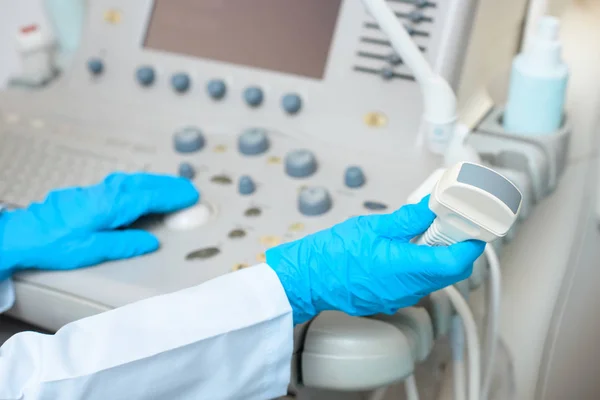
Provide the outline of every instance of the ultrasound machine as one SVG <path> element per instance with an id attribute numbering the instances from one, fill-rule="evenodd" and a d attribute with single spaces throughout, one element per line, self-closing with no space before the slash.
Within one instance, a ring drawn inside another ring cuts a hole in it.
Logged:
<path id="1" fill-rule="evenodd" d="M 88 3 L 79 47 L 62 67 L 59 76 L 40 90 L 11 89 L 0 93 L 0 200 L 7 205 L 24 206 L 58 187 L 95 184 L 112 171 L 145 171 L 183 175 L 202 190 L 201 204 L 180 213 L 138 221 L 159 237 L 162 249 L 151 255 L 70 272 L 24 272 L 15 277 L 16 303 L 7 315 L 51 332 L 72 321 L 156 295 L 173 292 L 265 261 L 266 249 L 328 227 L 356 215 L 389 212 L 406 203 L 444 163 L 444 156 L 430 152 L 423 143 L 423 91 L 412 72 L 360 0 L 265 0 L 239 1 L 159 0 L 95 0 Z M 502 267 L 502 296 L 496 378 L 489 399 L 556 399 L 592 384 L 578 372 L 564 372 L 578 335 L 590 346 L 596 338 L 579 330 L 583 313 L 595 311 L 584 299 L 595 292 L 586 282 L 586 271 L 598 263 L 598 218 L 592 206 L 596 190 L 597 162 L 595 133 L 575 133 L 568 115 L 561 130 L 542 139 L 506 134 L 501 127 L 502 100 L 482 112 L 465 141 L 487 164 L 508 176 L 524 195 L 520 223 L 496 247 Z M 482 88 L 501 94 L 510 63 L 517 49 L 526 0 L 387 0 L 397 19 L 406 29 L 433 70 L 457 93 L 460 115 L 465 118 Z M 298 327 L 290 397 L 313 399 L 363 399 L 377 389 L 391 358 L 416 355 L 390 354 L 386 346 L 394 332 L 382 321 L 355 318 L 335 313 L 324 313 L 309 325 Z M 431 299 L 407 310 L 404 321 L 420 351 L 415 372 L 424 398 L 445 398 L 449 354 L 435 317 L 444 302 Z M 471 306 L 483 325 L 487 265 L 478 265 L 467 285 Z M 392 387 L 385 398 L 403 398 Z M 359 379 L 351 369 L 363 365 Z M 593 369 L 592 361 L 574 368 Z"/>

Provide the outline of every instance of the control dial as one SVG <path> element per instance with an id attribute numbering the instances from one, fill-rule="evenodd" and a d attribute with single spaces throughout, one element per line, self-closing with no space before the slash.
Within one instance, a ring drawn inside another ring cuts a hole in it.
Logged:
<path id="1" fill-rule="evenodd" d="M 201 130 L 197 128 L 193 127 L 187 127 L 183 129 L 178 131 L 174 135 L 174 146 L 176 151 L 182 153 L 189 153 L 201 150 L 205 144 L 205 140 Z"/>
<path id="2" fill-rule="evenodd" d="M 103 72 L 104 68 L 104 64 L 102 60 L 98 58 L 93 58 L 89 59 L 87 64 L 88 68 L 89 71 L 94 75 L 99 75 Z"/>
<path id="3" fill-rule="evenodd" d="M 239 180 L 238 186 L 238 190 L 241 195 L 248 195 L 254 193 L 256 189 L 256 186 L 253 180 L 250 176 L 242 176 Z"/>
<path id="4" fill-rule="evenodd" d="M 299 150 L 295 150 L 287 154 L 285 161 L 285 171 L 290 177 L 299 178 L 304 178 L 310 176 L 316 172 L 317 168 L 317 162 L 316 158 L 312 152 L 308 150 L 301 149 Z"/>
<path id="5" fill-rule="evenodd" d="M 346 169 L 344 179 L 346 186 L 350 188 L 357 188 L 363 186 L 365 182 L 365 178 L 363 170 L 359 167 L 355 166 L 351 166 Z"/>
<path id="6" fill-rule="evenodd" d="M 299 95 L 293 93 L 285 95 L 282 99 L 282 106 L 285 112 L 291 115 L 295 114 L 299 112 L 302 106 L 302 100 Z"/>
<path id="7" fill-rule="evenodd" d="M 189 88 L 191 84 L 191 81 L 189 75 L 184 73 L 178 73 L 174 75 L 173 75 L 171 79 L 171 83 L 174 90 L 180 93 L 186 92 Z"/>
<path id="8" fill-rule="evenodd" d="M 136 78 L 139 83 L 143 86 L 148 86 L 152 84 L 154 82 L 155 78 L 155 73 L 153 68 L 148 66 L 143 66 L 139 68 L 138 68 L 136 72 Z"/>
<path id="9" fill-rule="evenodd" d="M 323 214 L 330 210 L 332 206 L 332 199 L 327 189 L 320 187 L 309 187 L 301 190 L 298 199 L 298 209 L 303 215 L 310 216 L 315 216 Z"/>
<path id="10" fill-rule="evenodd" d="M 191 180 L 195 177 L 196 172 L 194 166 L 191 164 L 187 162 L 181 162 L 178 168 L 178 175 L 182 177 Z"/>
<path id="11" fill-rule="evenodd" d="M 270 143 L 265 129 L 255 128 L 245 130 L 239 137 L 238 140 L 238 148 L 241 153 L 245 155 L 258 155 L 263 153 L 268 150 Z"/>
<path id="12" fill-rule="evenodd" d="M 227 87 L 226 86 L 225 82 L 223 80 L 215 79 L 216 80 L 211 80 L 207 85 L 207 91 L 210 97 L 216 100 L 220 100 L 221 99 L 225 96 Z"/>
<path id="13" fill-rule="evenodd" d="M 264 95 L 262 90 L 258 87 L 248 87 L 244 92 L 244 99 L 247 104 L 251 107 L 257 107 L 261 105 L 264 99 Z"/>

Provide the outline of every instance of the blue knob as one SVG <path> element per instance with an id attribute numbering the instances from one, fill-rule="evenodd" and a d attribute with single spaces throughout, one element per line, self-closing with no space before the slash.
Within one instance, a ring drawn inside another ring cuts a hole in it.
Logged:
<path id="1" fill-rule="evenodd" d="M 222 80 L 211 80 L 207 85 L 207 90 L 210 97 L 216 100 L 221 99 L 225 96 L 226 92 L 226 85 L 224 81 Z"/>
<path id="2" fill-rule="evenodd" d="M 98 75 L 102 73 L 104 69 L 104 65 L 101 59 L 97 58 L 93 58 L 87 61 L 89 62 L 87 63 L 89 71 L 94 75 Z"/>
<path id="3" fill-rule="evenodd" d="M 385 80 L 389 80 L 393 78 L 394 76 L 394 72 L 392 69 L 388 68 L 384 68 L 381 70 L 381 74 L 382 76 Z"/>
<path id="4" fill-rule="evenodd" d="M 404 24 L 404 26 L 406 30 L 409 35 L 414 35 L 416 31 L 412 26 L 408 24 Z"/>
<path id="5" fill-rule="evenodd" d="M 238 190 L 241 195 L 248 195 L 254 193 L 256 186 L 254 182 L 251 177 L 247 176 L 242 176 L 239 181 L 238 184 Z"/>
<path id="6" fill-rule="evenodd" d="M 189 163 L 187 162 L 181 162 L 178 168 L 178 175 L 187 179 L 192 180 L 194 177 L 196 172 L 194 167 Z"/>
<path id="7" fill-rule="evenodd" d="M 423 8 L 429 5 L 429 0 L 415 0 L 414 3 L 418 8 Z"/>
<path id="8" fill-rule="evenodd" d="M 399 65 L 402 61 L 400 57 L 397 53 L 393 52 L 386 57 L 386 60 L 392 65 Z"/>
<path id="9" fill-rule="evenodd" d="M 190 79 L 188 75 L 184 73 L 178 73 L 174 75 L 173 74 L 171 81 L 172 87 L 173 85 L 174 90 L 180 93 L 186 92 L 189 89 L 190 85 Z"/>
<path id="10" fill-rule="evenodd" d="M 282 106 L 285 111 L 289 114 L 296 114 L 301 109 L 302 105 L 302 100 L 299 95 L 295 94 L 286 94 L 282 99 Z"/>
<path id="11" fill-rule="evenodd" d="M 261 89 L 257 87 L 248 87 L 244 92 L 244 99 L 248 105 L 252 107 L 256 107 L 262 104 L 264 97 L 262 89 Z"/>
<path id="12" fill-rule="evenodd" d="M 238 148 L 240 152 L 245 155 L 258 155 L 263 153 L 269 149 L 270 143 L 265 129 L 257 128 L 246 129 L 239 137 L 238 140 Z"/>
<path id="13" fill-rule="evenodd" d="M 187 127 L 183 129 L 178 131 L 174 135 L 174 146 L 176 151 L 182 153 L 189 153 L 194 152 L 200 150 L 204 147 L 205 143 L 204 137 L 202 133 L 198 128 L 192 127 Z"/>
<path id="14" fill-rule="evenodd" d="M 137 80 L 140 84 L 144 86 L 148 86 L 152 84 L 154 81 L 155 77 L 155 73 L 153 68 L 148 66 L 143 66 L 139 68 L 138 68 L 136 72 L 136 76 Z"/>
<path id="15" fill-rule="evenodd" d="M 298 209 L 303 215 L 310 216 L 315 216 L 323 214 L 330 210 L 332 206 L 332 200 L 327 190 L 322 187 L 310 187 L 302 190 L 299 195 L 298 200 Z"/>
<path id="16" fill-rule="evenodd" d="M 317 162 L 313 153 L 308 150 L 295 150 L 289 153 L 288 153 L 285 159 L 285 168 L 286 172 L 290 177 L 301 178 L 307 177 L 315 173 L 317 168 Z"/>
<path id="17" fill-rule="evenodd" d="M 418 23 L 422 21 L 424 17 L 423 13 L 419 10 L 412 10 L 408 15 L 408 19 L 414 23 Z"/>
<path id="18" fill-rule="evenodd" d="M 345 185 L 350 188 L 357 188 L 363 186 L 365 182 L 365 176 L 361 168 L 356 166 L 351 166 L 346 169 L 345 174 L 344 181 L 345 179 Z"/>

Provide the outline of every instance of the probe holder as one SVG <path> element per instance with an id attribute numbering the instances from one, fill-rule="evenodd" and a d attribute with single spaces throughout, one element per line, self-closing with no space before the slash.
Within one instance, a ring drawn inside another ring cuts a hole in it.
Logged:
<path id="1" fill-rule="evenodd" d="M 492 166 L 510 169 L 526 173 L 531 178 L 534 197 L 535 201 L 538 202 L 552 192 L 556 187 L 559 179 L 565 167 L 569 144 L 571 129 L 568 119 L 564 118 L 561 128 L 554 133 L 535 136 L 515 133 L 509 133 L 504 130 L 502 123 L 504 108 L 498 106 L 487 116 L 467 139 L 467 143 L 474 147 L 484 161 L 489 162 Z"/>

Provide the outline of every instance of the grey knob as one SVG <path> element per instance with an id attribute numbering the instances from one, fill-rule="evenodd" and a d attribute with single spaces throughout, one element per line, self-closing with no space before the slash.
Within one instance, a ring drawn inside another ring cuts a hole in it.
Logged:
<path id="1" fill-rule="evenodd" d="M 291 114 L 295 114 L 299 112 L 302 106 L 302 100 L 299 95 L 293 93 L 290 94 L 286 94 L 282 99 L 282 107 L 286 113 Z"/>
<path id="2" fill-rule="evenodd" d="M 254 182 L 251 177 L 247 176 L 241 176 L 238 185 L 238 190 L 241 195 L 247 195 L 252 194 L 256 190 L 256 186 Z"/>
<path id="3" fill-rule="evenodd" d="M 332 200 L 327 190 L 322 187 L 310 187 L 302 190 L 299 195 L 298 202 L 298 209 L 303 215 L 310 216 L 315 216 L 323 214 L 330 210 L 332 206 Z"/>
<path id="4" fill-rule="evenodd" d="M 227 87 L 226 86 L 225 82 L 223 80 L 215 79 L 216 80 L 211 80 L 207 85 L 207 90 L 210 97 L 216 100 L 222 99 L 225 96 Z"/>
<path id="5" fill-rule="evenodd" d="M 384 79 L 387 80 L 394 78 L 394 71 L 391 69 L 386 67 L 381 70 L 381 74 Z"/>
<path id="6" fill-rule="evenodd" d="M 258 87 L 248 87 L 244 92 L 243 96 L 245 101 L 248 105 L 252 107 L 256 107 L 262 104 L 264 97 L 263 90 Z"/>
<path id="7" fill-rule="evenodd" d="M 191 81 L 189 75 L 185 73 L 177 73 L 172 76 L 171 80 L 171 84 L 173 88 L 176 92 L 182 93 L 187 91 L 191 85 Z"/>
<path id="8" fill-rule="evenodd" d="M 202 133 L 198 128 L 192 127 L 187 127 L 179 131 L 174 134 L 174 146 L 176 151 L 182 153 L 189 153 L 194 152 L 200 150 L 204 147 L 205 143 L 204 137 Z"/>
<path id="9" fill-rule="evenodd" d="M 136 77 L 139 83 L 143 86 L 148 86 L 152 84 L 154 82 L 155 78 L 155 73 L 153 68 L 148 66 L 143 66 L 139 68 L 138 68 L 136 72 Z"/>
<path id="10" fill-rule="evenodd" d="M 409 12 L 408 17 L 409 20 L 414 23 L 420 23 L 424 18 L 424 17 L 423 13 L 419 10 L 411 10 L 413 11 Z"/>
<path id="11" fill-rule="evenodd" d="M 295 150 L 287 154 L 285 161 L 285 171 L 290 177 L 299 178 L 307 177 L 315 173 L 317 168 L 317 162 L 316 158 L 312 152 L 308 150 L 300 149 L 302 150 Z"/>
<path id="12" fill-rule="evenodd" d="M 257 128 L 246 129 L 239 137 L 238 140 L 238 148 L 241 153 L 245 155 L 258 155 L 263 153 L 269 149 L 270 143 L 265 129 Z"/>
<path id="13" fill-rule="evenodd" d="M 104 64 L 102 60 L 98 58 L 91 58 L 90 60 L 89 58 L 87 65 L 90 72 L 94 75 L 99 75 L 103 72 L 104 68 Z"/>
<path id="14" fill-rule="evenodd" d="M 363 172 L 361 168 L 356 166 L 351 166 L 346 169 L 345 174 L 344 180 L 347 187 L 352 188 L 357 188 L 362 186 L 365 182 L 365 177 Z"/>
<path id="15" fill-rule="evenodd" d="M 195 176 L 195 169 L 190 163 L 186 162 L 181 162 L 178 168 L 178 172 L 179 176 L 192 180 Z"/>

